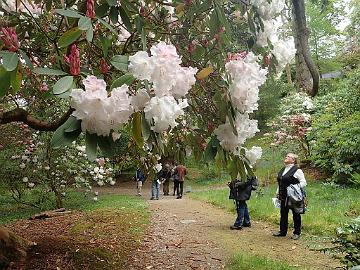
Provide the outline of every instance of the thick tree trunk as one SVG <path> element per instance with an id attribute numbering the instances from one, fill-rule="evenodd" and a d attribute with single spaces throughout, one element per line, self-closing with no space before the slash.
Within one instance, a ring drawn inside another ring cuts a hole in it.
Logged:
<path id="1" fill-rule="evenodd" d="M 8 230 L 4 227 L 0 225 L 0 269 L 7 269 L 10 265 L 14 264 L 18 264 L 24 261 L 26 257 L 26 251 L 28 247 L 36 244 L 20 237 Z"/>
<path id="2" fill-rule="evenodd" d="M 296 50 L 297 50 L 295 58 L 296 62 L 296 85 L 299 90 L 306 91 L 310 96 L 314 96 L 317 94 L 319 86 L 319 73 L 317 68 L 311 57 L 310 49 L 308 42 L 309 34 L 309 30 L 306 26 L 305 5 L 304 0 L 292 0 L 293 6 L 293 30 Z"/>

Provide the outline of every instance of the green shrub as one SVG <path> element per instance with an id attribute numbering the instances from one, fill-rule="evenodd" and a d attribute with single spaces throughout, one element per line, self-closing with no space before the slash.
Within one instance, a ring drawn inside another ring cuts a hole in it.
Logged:
<path id="1" fill-rule="evenodd" d="M 360 73 L 359 69 L 348 75 L 348 77 L 338 87 L 337 91 L 317 99 L 315 105 L 315 113 L 313 116 L 312 130 L 307 134 L 307 138 L 312 142 L 310 144 L 312 156 L 311 158 L 315 165 L 323 169 L 332 176 L 335 181 L 346 184 L 350 183 L 351 175 L 360 172 Z"/>
<path id="2" fill-rule="evenodd" d="M 289 92 L 294 90 L 293 86 L 287 83 L 285 83 L 280 80 L 268 80 L 264 86 L 263 85 L 259 93 L 259 109 L 255 112 L 255 117 L 258 121 L 258 125 L 260 130 L 265 130 L 270 128 L 266 124 L 269 120 L 275 117 L 279 112 L 279 105 L 280 107 L 279 99 L 285 96 Z"/>
<path id="3" fill-rule="evenodd" d="M 349 267 L 357 266 L 360 265 L 360 215 L 358 218 L 353 220 L 353 222 L 346 225 L 342 227 L 337 229 L 337 237 L 334 241 L 336 246 L 325 250 L 340 252 L 346 256 L 340 257 L 341 261 Z"/>

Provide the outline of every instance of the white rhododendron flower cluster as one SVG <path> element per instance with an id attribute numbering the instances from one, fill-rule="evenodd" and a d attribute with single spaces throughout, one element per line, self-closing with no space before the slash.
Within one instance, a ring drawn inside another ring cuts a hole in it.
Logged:
<path id="1" fill-rule="evenodd" d="M 126 85 L 122 85 L 121 87 L 115 88 L 111 91 L 111 96 L 108 96 L 106 89 L 106 84 L 104 80 L 98 79 L 94 76 L 86 76 L 88 77 L 82 81 L 85 87 L 85 91 L 81 89 L 74 89 L 71 94 L 71 105 L 75 110 L 72 115 L 78 119 L 82 120 L 81 124 L 82 130 L 102 136 L 109 136 L 111 129 L 118 129 L 120 125 L 126 123 L 134 110 L 130 104 L 131 100 L 127 92 L 129 87 Z"/>
<path id="2" fill-rule="evenodd" d="M 258 109 L 258 99 L 259 87 L 266 81 L 267 69 L 262 69 L 260 65 L 256 62 L 257 58 L 251 51 L 242 59 L 232 60 L 225 65 L 226 70 L 230 76 L 231 82 L 229 87 L 229 91 L 231 96 L 232 103 L 240 112 L 245 113 L 251 113 Z"/>
<path id="3" fill-rule="evenodd" d="M 78 89 L 73 90 L 71 94 L 71 105 L 75 110 L 72 115 L 78 119 L 82 120 L 81 124 L 82 130 L 101 136 L 107 136 L 113 131 L 114 139 L 119 138 L 117 131 L 122 124 L 128 122 L 130 115 L 135 111 L 139 111 L 144 110 L 146 118 L 155 132 L 161 132 L 171 127 L 175 127 L 177 124 L 175 120 L 184 113 L 183 109 L 188 106 L 186 99 L 182 99 L 196 82 L 195 75 L 198 69 L 190 67 L 184 67 L 180 66 L 181 60 L 174 46 L 166 44 L 165 42 L 161 42 L 151 47 L 151 57 L 144 51 L 139 51 L 134 55 L 129 57 L 129 70 L 138 80 L 148 80 L 151 84 L 151 89 L 140 88 L 134 96 L 128 96 L 128 86 L 126 85 L 113 89 L 109 96 L 106 90 L 106 85 L 105 81 L 94 76 L 88 76 L 83 82 L 86 90 Z M 150 91 L 153 91 L 155 95 L 151 97 Z"/>
<path id="4" fill-rule="evenodd" d="M 278 63 L 277 67 L 276 68 L 278 72 L 282 71 L 289 62 L 290 59 L 290 61 L 294 58 L 296 51 L 293 38 L 290 38 L 286 40 L 279 40 L 275 42 L 274 43 L 274 47 L 272 51 L 272 52 L 276 59 Z"/>
<path id="5" fill-rule="evenodd" d="M 242 114 L 237 112 L 234 124 L 237 134 L 235 135 L 232 127 L 228 119 L 227 119 L 225 124 L 220 125 L 217 129 L 214 130 L 214 134 L 216 134 L 220 142 L 220 144 L 224 149 L 234 153 L 235 154 L 239 153 L 239 149 L 244 143 L 247 139 L 253 137 L 259 130 L 257 126 L 257 120 L 249 119 L 249 114 Z"/>
<path id="6" fill-rule="evenodd" d="M 131 104 L 137 112 L 144 109 L 145 117 L 151 125 L 151 128 L 156 132 L 161 132 L 171 127 L 175 127 L 177 124 L 175 120 L 184 113 L 183 109 L 188 106 L 186 99 L 182 99 L 196 82 L 195 75 L 198 69 L 191 67 L 184 67 L 180 66 L 181 60 L 174 46 L 164 42 L 160 42 L 150 48 L 151 56 L 145 51 L 139 51 L 134 55 L 129 57 L 129 70 L 138 80 L 148 80 L 151 84 L 151 88 L 154 92 L 155 96 L 151 97 L 147 90 L 143 88 L 138 91 L 136 95 L 131 98 Z"/>
<path id="7" fill-rule="evenodd" d="M 264 25 L 264 29 L 260 30 L 257 34 L 257 45 L 264 47 L 268 45 L 268 39 L 273 45 L 272 54 L 275 56 L 278 62 L 277 71 L 280 73 L 287 63 L 288 63 L 294 58 L 296 50 L 293 38 L 282 40 L 279 38 L 277 29 L 284 24 L 283 18 L 279 16 L 280 12 L 285 8 L 285 1 L 283 0 L 276 1 L 274 0 L 269 3 L 267 0 L 254 0 L 253 5 L 256 7 Z"/>
<path id="8" fill-rule="evenodd" d="M 129 71 L 137 78 L 141 80 L 147 80 L 152 83 L 153 88 L 155 92 L 155 95 L 159 97 L 169 95 L 185 96 L 194 84 L 196 80 L 194 75 L 196 74 L 197 70 L 196 68 L 180 66 L 181 60 L 176 50 L 175 46 L 166 44 L 166 43 L 162 41 L 151 47 L 151 57 L 144 51 L 139 51 L 134 55 L 129 57 L 130 64 L 129 65 Z M 177 89 L 180 84 L 181 86 L 181 90 Z"/>
<path id="9" fill-rule="evenodd" d="M 253 3 L 254 6 L 257 7 L 259 15 L 265 20 L 270 20 L 278 15 L 284 9 L 285 5 L 285 0 L 278 0 L 276 1 L 274 0 L 269 3 L 267 0 L 254 0 Z"/>
<path id="10" fill-rule="evenodd" d="M 246 149 L 245 150 L 245 156 L 249 161 L 251 166 L 253 166 L 256 162 L 257 160 L 261 158 L 262 154 L 262 149 L 261 147 L 253 146 L 250 150 Z"/>

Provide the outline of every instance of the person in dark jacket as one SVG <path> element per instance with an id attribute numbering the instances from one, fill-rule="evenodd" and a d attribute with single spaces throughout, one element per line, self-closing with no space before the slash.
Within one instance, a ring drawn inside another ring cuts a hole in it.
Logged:
<path id="1" fill-rule="evenodd" d="M 251 223 L 248 209 L 246 201 L 250 199 L 251 194 L 252 190 L 256 189 L 258 185 L 257 177 L 248 177 L 247 181 L 240 181 L 236 179 L 228 184 L 230 188 L 230 194 L 229 198 L 234 199 L 236 206 L 237 213 L 237 217 L 234 223 L 234 225 L 230 226 L 230 229 L 235 230 L 240 230 L 244 227 L 250 227 Z"/>
<path id="2" fill-rule="evenodd" d="M 287 188 L 292 184 L 299 184 L 302 189 L 307 185 L 303 171 L 296 166 L 297 162 L 298 156 L 292 153 L 288 153 L 284 159 L 284 163 L 285 167 L 282 168 L 278 174 L 277 181 L 278 179 L 278 187 L 276 196 L 280 201 L 280 231 L 273 233 L 273 236 L 282 237 L 287 235 L 288 225 L 288 215 L 290 208 L 286 203 L 287 193 Z M 297 240 L 300 238 L 301 230 L 301 215 L 292 209 L 294 227 L 293 236 L 291 237 L 293 240 Z"/>
<path id="3" fill-rule="evenodd" d="M 169 195 L 169 187 L 171 175 L 171 169 L 169 164 L 165 164 L 164 168 L 161 170 L 160 175 L 161 182 L 163 185 L 163 195 L 165 196 Z"/>

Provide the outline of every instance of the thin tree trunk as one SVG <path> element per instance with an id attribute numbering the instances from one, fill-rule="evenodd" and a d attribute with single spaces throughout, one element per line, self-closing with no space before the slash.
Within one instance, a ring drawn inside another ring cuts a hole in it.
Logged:
<path id="1" fill-rule="evenodd" d="M 292 0 L 293 6 L 293 30 L 295 42 L 295 46 L 297 50 L 296 57 L 296 85 L 299 90 L 303 90 L 307 92 L 310 96 L 314 96 L 317 94 L 319 87 L 319 73 L 317 68 L 312 59 L 308 42 L 309 34 L 309 30 L 306 26 L 305 5 L 304 0 Z"/>

